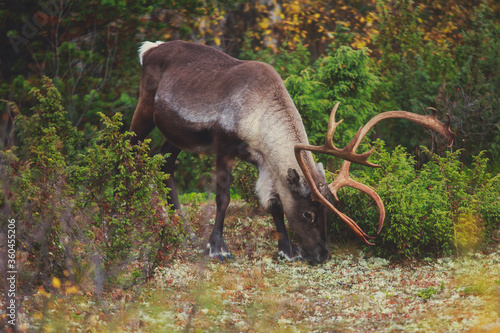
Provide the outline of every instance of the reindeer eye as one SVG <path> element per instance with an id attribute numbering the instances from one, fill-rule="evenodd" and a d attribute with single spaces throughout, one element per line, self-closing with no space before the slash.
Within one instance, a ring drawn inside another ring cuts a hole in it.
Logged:
<path id="1" fill-rule="evenodd" d="M 307 220 L 309 224 L 310 223 L 314 222 L 314 213 L 309 211 L 306 211 L 302 213 L 303 218 Z"/>

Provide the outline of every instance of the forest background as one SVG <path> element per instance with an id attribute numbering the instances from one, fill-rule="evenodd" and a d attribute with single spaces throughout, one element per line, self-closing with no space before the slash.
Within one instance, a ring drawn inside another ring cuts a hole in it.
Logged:
<path id="1" fill-rule="evenodd" d="M 302 116 L 311 142 L 316 145 L 323 140 L 330 110 L 336 102 L 341 102 L 338 117 L 345 119 L 334 141 L 340 146 L 347 144 L 359 127 L 381 111 L 404 110 L 424 114 L 427 107 L 436 107 L 440 119 L 449 113 L 456 136 L 455 145 L 450 150 L 432 134 L 406 122 L 390 121 L 378 126 L 364 146 L 375 145 L 379 148 L 372 161 L 385 165 L 378 170 L 355 169 L 356 178 L 376 188 L 386 205 L 388 219 L 373 251 L 377 255 L 404 260 L 428 256 L 449 255 L 476 248 L 486 248 L 500 239 L 500 176 L 500 120 L 498 88 L 500 84 L 500 4 L 494 0 L 372 1 L 274 0 L 136 1 L 114 0 L 87 1 L 53 0 L 2 1 L 0 12 L 1 78 L 0 89 L 1 143 L 1 227 L 4 232 L 8 219 L 16 219 L 18 231 L 17 245 L 24 271 L 22 279 L 27 290 L 40 283 L 53 288 L 53 277 L 75 281 L 90 273 L 101 289 L 107 280 L 115 282 L 123 267 L 136 261 L 130 282 L 149 275 L 184 240 L 182 222 L 166 205 L 167 190 L 161 181 L 166 177 L 160 170 L 162 156 L 153 154 L 162 144 L 161 134 L 157 131 L 139 148 L 128 145 L 128 128 L 138 100 L 140 69 L 137 50 L 141 42 L 180 39 L 210 45 L 238 58 L 264 61 L 273 65 L 283 79 Z M 176 175 L 185 203 L 195 205 L 213 190 L 212 157 L 181 154 Z M 344 190 L 338 206 L 371 233 L 375 233 L 376 205 L 356 191 Z M 241 162 L 235 170 L 232 197 L 256 204 L 252 186 L 256 176 L 252 167 Z M 332 217 L 331 234 L 338 241 L 353 239 L 353 235 Z M 340 162 L 317 155 L 333 176 Z"/>

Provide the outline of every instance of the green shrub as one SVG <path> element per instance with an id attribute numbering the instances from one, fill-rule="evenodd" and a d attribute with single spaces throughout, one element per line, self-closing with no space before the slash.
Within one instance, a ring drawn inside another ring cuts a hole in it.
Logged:
<path id="1" fill-rule="evenodd" d="M 248 41 L 244 44 L 248 47 L 241 51 L 240 59 L 261 61 L 272 65 L 279 74 L 284 79 L 292 75 L 298 75 L 312 64 L 311 55 L 307 48 L 302 43 L 298 43 L 294 49 L 290 49 L 287 45 L 281 46 L 276 54 L 271 48 L 267 48 L 257 51 L 247 48 L 251 45 Z"/>
<path id="2" fill-rule="evenodd" d="M 484 0 L 475 11 L 468 30 L 463 32 L 464 42 L 456 48 L 455 57 L 455 62 L 458 69 L 455 76 L 438 96 L 437 101 L 440 109 L 451 114 L 457 127 L 457 146 L 465 150 L 468 164 L 472 162 L 472 155 L 476 155 L 487 148 L 491 161 L 497 161 L 500 156 L 500 114 L 497 110 L 500 106 L 500 98 L 498 94 L 498 88 L 500 84 L 500 24 L 495 23 L 493 11 Z"/>
<path id="3" fill-rule="evenodd" d="M 425 17 L 426 6 L 410 0 L 398 0 L 390 2 L 377 0 L 377 8 L 380 34 L 374 37 L 374 45 L 379 55 L 375 72 L 381 77 L 381 82 L 373 96 L 384 111 L 395 110 L 403 110 L 421 114 L 426 107 L 437 107 L 436 98 L 439 92 L 450 78 L 454 76 L 455 70 L 452 53 L 448 44 L 444 42 L 437 44 L 426 35 L 422 26 L 422 21 Z M 420 145 L 432 146 L 433 138 L 420 128 L 408 122 L 390 121 L 378 127 L 379 132 L 383 134 L 387 144 L 392 149 L 399 144 L 412 150 Z"/>
<path id="4" fill-rule="evenodd" d="M 198 154 L 186 152 L 181 152 L 178 158 L 174 175 L 175 175 L 175 182 L 181 193 L 202 192 L 214 193 L 215 191 L 214 177 L 215 169 L 215 156 L 213 155 Z"/>
<path id="5" fill-rule="evenodd" d="M 168 176 L 160 171 L 165 158 L 161 155 L 149 156 L 149 139 L 136 146 L 131 146 L 129 138 L 134 133 L 122 132 L 121 114 L 117 113 L 111 119 L 100 113 L 104 126 L 81 156 L 82 162 L 72 169 L 75 183 L 78 187 L 77 205 L 80 210 L 93 212 L 87 233 L 95 243 L 108 273 L 114 270 L 120 270 L 124 264 L 128 264 L 132 260 L 143 266 L 144 273 L 148 273 L 156 262 L 158 253 L 177 240 L 182 234 L 179 221 L 170 220 L 168 206 L 166 202 L 168 190 L 163 182 Z"/>
<path id="6" fill-rule="evenodd" d="M 377 113 L 374 103 L 369 102 L 371 95 L 378 83 L 378 78 L 372 73 L 367 50 L 354 50 L 349 47 L 340 47 L 328 56 L 317 60 L 312 67 L 306 69 L 299 75 L 292 75 L 285 80 L 286 86 L 303 120 L 310 142 L 314 144 L 323 144 L 324 138 L 331 109 L 336 102 L 341 102 L 338 112 L 337 119 L 346 119 L 340 130 L 342 136 L 335 135 L 335 142 L 340 147 L 347 144 L 359 128 Z"/>
<path id="7" fill-rule="evenodd" d="M 384 227 L 375 242 L 376 246 L 369 248 L 378 255 L 395 258 L 417 258 L 431 255 L 445 255 L 465 251 L 481 245 L 486 231 L 498 230 L 500 207 L 497 203 L 499 196 L 498 176 L 492 177 L 487 171 L 487 160 L 480 155 L 475 158 L 476 162 L 470 169 L 459 161 L 460 151 L 449 153 L 444 157 L 430 155 L 430 162 L 424 165 L 421 170 L 414 170 L 415 160 L 401 147 L 397 147 L 391 154 L 386 150 L 383 141 L 376 141 L 377 150 L 372 157 L 372 163 L 381 164 L 382 168 L 357 171 L 357 180 L 374 188 L 379 194 L 385 205 L 386 217 Z M 366 195 L 360 195 L 359 191 L 349 188 L 342 190 L 339 196 L 340 202 L 336 204 L 340 209 L 353 219 L 369 234 L 374 235 L 377 229 L 378 210 L 372 199 Z M 332 227 L 333 237 L 352 235 L 340 220 L 336 219 Z"/>
<path id="8" fill-rule="evenodd" d="M 159 170 L 164 159 L 160 155 L 149 157 L 149 141 L 137 146 L 130 146 L 130 133 L 121 133 L 121 115 L 117 114 L 112 118 L 103 117 L 104 127 L 85 150 L 80 149 L 84 144 L 81 133 L 67 120 L 68 116 L 61 104 L 61 96 L 52 82 L 47 78 L 43 78 L 43 88 L 31 90 L 37 102 L 28 117 L 22 109 L 15 121 L 20 146 L 0 151 L 0 196 L 1 228 L 5 231 L 7 219 L 15 219 L 17 227 L 17 243 L 20 284 L 28 289 L 43 283 L 46 288 L 51 286 L 53 276 L 74 281 L 85 276 L 94 278 L 95 283 L 102 287 L 103 283 L 119 277 L 123 267 L 132 265 L 138 271 L 127 278 L 127 282 L 148 275 L 169 248 L 182 238 L 180 224 L 176 217 L 171 216 L 166 200 L 168 190 L 163 182 L 166 176 Z"/>
<path id="9" fill-rule="evenodd" d="M 16 219 L 18 251 L 29 254 L 29 261 L 25 263 L 29 271 L 36 273 L 28 278 L 33 282 L 49 284 L 51 275 L 62 274 L 67 267 L 67 250 L 72 247 L 71 240 L 77 229 L 72 219 L 74 202 L 73 197 L 73 189 L 68 182 L 68 163 L 74 160 L 81 136 L 66 118 L 66 113 L 62 107 L 60 94 L 48 78 L 43 78 L 43 89 L 32 89 L 31 93 L 38 102 L 31 110 L 31 116 L 26 116 L 24 110 L 15 118 L 15 126 L 18 130 L 18 138 L 20 142 L 20 148 L 13 147 L 0 153 L 0 158 L 2 173 L 1 181 L 2 185 L 0 204 L 2 208 L 2 224 L 9 218 Z"/>
<path id="10" fill-rule="evenodd" d="M 236 165 L 234 169 L 232 174 L 233 178 L 232 193 L 232 197 L 238 196 L 249 204 L 255 208 L 259 206 L 260 202 L 255 190 L 258 177 L 258 172 L 257 168 L 253 165 L 247 162 L 239 161 Z"/>

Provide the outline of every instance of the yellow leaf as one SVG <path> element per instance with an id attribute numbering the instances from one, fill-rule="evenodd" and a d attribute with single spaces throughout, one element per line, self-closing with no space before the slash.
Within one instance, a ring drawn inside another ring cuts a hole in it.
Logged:
<path id="1" fill-rule="evenodd" d="M 269 20 L 267 19 L 264 20 L 258 23 L 259 27 L 262 29 L 267 29 L 269 26 Z"/>
<path id="2" fill-rule="evenodd" d="M 299 4 L 292 4 L 291 7 L 291 11 L 294 12 L 299 12 L 301 11 L 300 6 Z"/>
<path id="3" fill-rule="evenodd" d="M 66 293 L 69 294 L 76 294 L 78 292 L 78 288 L 76 286 L 73 286 L 66 288 Z"/>
<path id="4" fill-rule="evenodd" d="M 216 37 L 215 36 L 214 41 L 218 47 L 219 46 L 221 45 L 221 41 L 220 38 Z"/>
<path id="5" fill-rule="evenodd" d="M 52 283 L 55 288 L 59 289 L 61 286 L 61 282 L 58 278 L 54 277 L 52 279 Z"/>
<path id="6" fill-rule="evenodd" d="M 366 46 L 366 42 L 363 40 L 356 40 L 353 44 L 352 42 L 352 47 L 357 49 L 361 49 Z"/>
<path id="7" fill-rule="evenodd" d="M 38 294 L 39 294 L 45 297 L 50 298 L 51 294 L 50 296 L 50 293 L 46 292 L 43 287 L 43 286 L 38 289 Z"/>

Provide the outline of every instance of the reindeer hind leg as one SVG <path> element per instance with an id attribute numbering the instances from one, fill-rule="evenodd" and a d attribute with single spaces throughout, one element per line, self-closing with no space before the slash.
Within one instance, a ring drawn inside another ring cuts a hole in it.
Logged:
<path id="1" fill-rule="evenodd" d="M 170 189 L 170 194 L 168 198 L 169 205 L 172 205 L 175 210 L 180 210 L 180 205 L 176 189 L 174 177 L 175 162 L 181 150 L 167 141 L 166 141 L 161 148 L 161 152 L 163 155 L 168 154 L 165 159 L 165 163 L 163 166 L 162 171 L 170 175 L 168 179 L 167 178 L 166 184 Z"/>
<path id="2" fill-rule="evenodd" d="M 223 149 L 220 149 L 217 155 L 216 164 L 216 212 L 215 223 L 207 245 L 206 253 L 212 258 L 216 258 L 222 261 L 225 259 L 232 259 L 227 247 L 223 238 L 223 225 L 226 213 L 230 200 L 230 194 L 231 176 L 234 160 L 233 158 L 223 153 Z"/>
<path id="3" fill-rule="evenodd" d="M 178 198 L 178 194 L 176 189 L 174 173 L 176 160 L 181 150 L 177 147 L 166 141 L 161 148 L 161 152 L 163 155 L 167 154 L 165 161 L 165 163 L 162 168 L 162 171 L 169 175 L 168 179 L 165 182 L 166 186 L 170 189 L 169 195 L 167 199 L 168 203 L 174 208 L 181 217 L 184 222 L 184 228 L 185 232 L 189 239 L 196 243 L 198 242 L 198 239 L 194 232 L 189 220 L 182 215 L 180 203 Z"/>
<path id="4" fill-rule="evenodd" d="M 151 98 L 143 98 L 143 96 L 139 96 L 139 101 L 133 116 L 132 122 L 130 127 L 130 131 L 136 133 L 131 139 L 131 144 L 136 144 L 140 141 L 143 141 L 150 132 L 154 129 L 155 125 L 153 117 L 154 108 L 154 104 L 152 103 Z"/>

